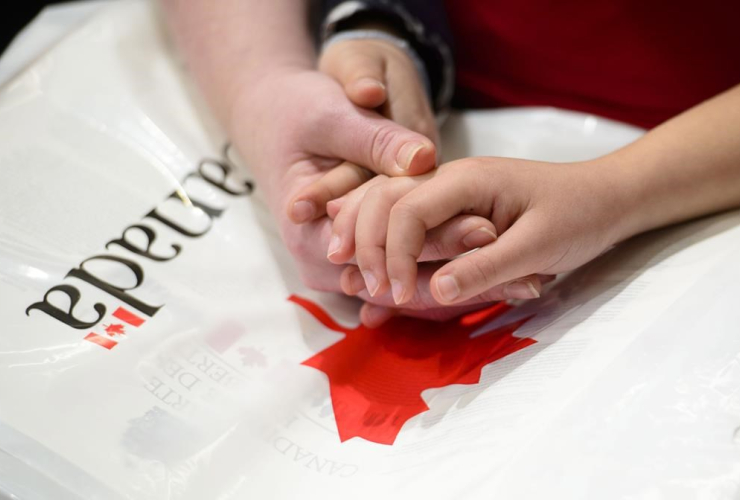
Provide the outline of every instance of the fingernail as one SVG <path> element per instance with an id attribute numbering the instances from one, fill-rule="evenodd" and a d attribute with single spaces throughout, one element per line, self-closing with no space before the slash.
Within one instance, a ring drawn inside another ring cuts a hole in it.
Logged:
<path id="1" fill-rule="evenodd" d="M 467 248 L 479 248 L 491 243 L 497 239 L 497 235 L 487 228 L 478 228 L 464 237 L 462 241 Z"/>
<path id="2" fill-rule="evenodd" d="M 294 220 L 299 223 L 306 222 L 312 219 L 316 212 L 316 207 L 312 202 L 304 200 L 294 202 L 292 212 Z"/>
<path id="3" fill-rule="evenodd" d="M 521 280 L 519 281 L 515 281 L 508 284 L 504 287 L 503 293 L 505 297 L 512 299 L 532 299 L 539 298 L 540 294 L 534 286 L 532 282 L 528 280 Z"/>
<path id="4" fill-rule="evenodd" d="M 404 288 L 402 284 L 399 280 L 392 279 L 391 281 L 390 279 L 391 285 L 393 298 L 396 305 L 399 305 L 402 301 L 404 297 L 404 292 L 405 294 Z"/>
<path id="5" fill-rule="evenodd" d="M 333 234 L 330 240 L 327 254 L 327 258 L 329 258 L 333 255 L 337 253 L 341 248 L 341 240 L 339 236 L 335 234 Z"/>
<path id="6" fill-rule="evenodd" d="M 361 273 L 363 277 L 367 288 L 371 296 L 375 296 L 377 292 L 379 287 L 379 283 L 374 275 L 371 271 L 366 271 Z"/>
<path id="7" fill-rule="evenodd" d="M 413 142 L 404 145 L 399 151 L 397 158 L 397 164 L 401 170 L 405 170 L 409 169 L 416 154 L 426 146 L 423 143 Z"/>
<path id="8" fill-rule="evenodd" d="M 437 279 L 437 289 L 440 296 L 445 302 L 453 302 L 460 294 L 460 290 L 456 279 L 450 275 L 446 275 Z"/>
<path id="9" fill-rule="evenodd" d="M 381 81 L 380 81 L 376 79 L 368 77 L 365 77 L 358 80 L 357 80 L 356 84 L 359 84 L 365 86 L 375 86 L 380 88 L 385 91 L 386 87 Z"/>

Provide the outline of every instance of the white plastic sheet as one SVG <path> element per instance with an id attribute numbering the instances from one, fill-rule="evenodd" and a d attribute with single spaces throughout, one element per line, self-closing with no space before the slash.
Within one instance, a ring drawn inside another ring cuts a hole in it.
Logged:
<path id="1" fill-rule="evenodd" d="M 734 499 L 740 490 L 740 318 L 737 287 L 740 282 L 740 212 L 728 213 L 636 238 L 554 284 L 540 300 L 518 306 L 479 326 L 470 341 L 528 317 L 512 338 L 531 339 L 526 346 L 485 365 L 478 382 L 426 389 L 421 394 L 428 408 L 404 422 L 391 446 L 357 436 L 341 442 L 327 374 L 303 363 L 345 339 L 287 298 L 294 295 L 312 301 L 349 329 L 358 323 L 356 301 L 303 289 L 256 187 L 253 192 L 242 182 L 250 173 L 228 149 L 172 54 L 150 3 L 142 0 L 112 3 L 37 60 L 0 91 L 0 403 L 0 495 L 25 499 L 108 499 L 377 498 Z M 563 161 L 596 157 L 639 137 L 639 130 L 597 118 L 547 108 L 459 114 L 446 125 L 444 149 L 448 158 L 486 154 Z M 383 351 L 372 337 L 367 357 L 354 371 L 369 370 Z M 404 382 L 382 379 L 379 392 L 402 392 Z M 61 314 L 73 305 L 78 324 Z"/>

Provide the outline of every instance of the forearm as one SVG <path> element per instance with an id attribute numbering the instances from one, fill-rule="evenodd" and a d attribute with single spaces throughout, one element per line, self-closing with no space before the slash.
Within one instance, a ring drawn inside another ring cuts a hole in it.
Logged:
<path id="1" fill-rule="evenodd" d="M 610 171 L 612 185 L 623 191 L 624 208 L 631 216 L 624 217 L 619 239 L 624 239 L 638 233 L 712 213 L 740 206 L 740 85 L 731 89 L 691 109 L 656 128 L 634 143 L 601 160 Z"/>
<path id="2" fill-rule="evenodd" d="M 217 116 L 228 129 L 232 123 L 231 113 L 238 99 L 261 79 L 273 72 L 288 68 L 309 68 L 314 65 L 315 56 L 308 24 L 308 0 L 161 0 L 164 12 L 174 37 L 192 73 Z"/>

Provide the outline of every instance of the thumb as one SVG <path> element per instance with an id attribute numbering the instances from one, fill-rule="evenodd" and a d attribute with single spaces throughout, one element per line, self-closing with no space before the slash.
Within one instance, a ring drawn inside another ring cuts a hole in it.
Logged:
<path id="1" fill-rule="evenodd" d="M 386 64 L 383 54 L 362 42 L 350 40 L 331 44 L 322 54 L 319 64 L 319 70 L 331 76 L 341 84 L 350 100 L 358 106 L 370 109 L 377 108 L 386 102 L 387 97 L 385 68 Z"/>
<path id="2" fill-rule="evenodd" d="M 312 148 L 321 148 L 316 152 L 327 157 L 340 158 L 368 169 L 378 174 L 397 176 L 420 175 L 432 170 L 436 165 L 436 146 L 430 139 L 420 133 L 414 132 L 374 112 L 352 106 L 349 110 L 332 113 L 331 119 L 325 125 L 310 132 Z"/>
<path id="3" fill-rule="evenodd" d="M 539 273 L 545 255 L 550 249 L 546 239 L 542 238 L 537 223 L 525 215 L 503 234 L 496 242 L 448 263 L 433 274 L 430 287 L 431 292 L 437 302 L 443 305 L 458 304 L 503 284 L 523 297 L 528 288 L 532 298 L 540 294 L 531 284 L 519 283 L 518 278 Z"/>

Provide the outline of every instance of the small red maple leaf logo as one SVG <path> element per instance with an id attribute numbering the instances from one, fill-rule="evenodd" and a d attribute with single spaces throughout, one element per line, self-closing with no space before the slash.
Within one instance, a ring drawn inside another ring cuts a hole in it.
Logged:
<path id="1" fill-rule="evenodd" d="M 125 335 L 124 325 L 120 324 L 112 324 L 108 325 L 103 325 L 105 332 L 110 336 L 121 335 Z"/>
<path id="2" fill-rule="evenodd" d="M 329 381 L 331 399 L 340 440 L 345 441 L 356 436 L 376 443 L 392 445 L 403 425 L 412 417 L 429 409 L 420 394 L 428 388 L 439 388 L 454 384 L 477 384 L 483 367 L 537 342 L 533 339 L 513 336 L 514 332 L 532 317 L 527 317 L 491 329 L 471 338 L 472 333 L 509 311 L 512 307 L 503 302 L 483 310 L 444 322 L 436 322 L 407 317 L 395 317 L 374 330 L 361 325 L 351 329 L 340 325 L 325 311 L 316 304 L 296 296 L 290 296 L 290 300 L 304 308 L 326 327 L 337 332 L 345 333 L 346 337 L 301 363 L 326 373 Z"/>
<path id="3" fill-rule="evenodd" d="M 241 356 L 241 361 L 244 366 L 253 367 L 265 367 L 267 364 L 265 355 L 260 351 L 254 348 L 250 347 L 241 347 L 238 351 Z"/>

